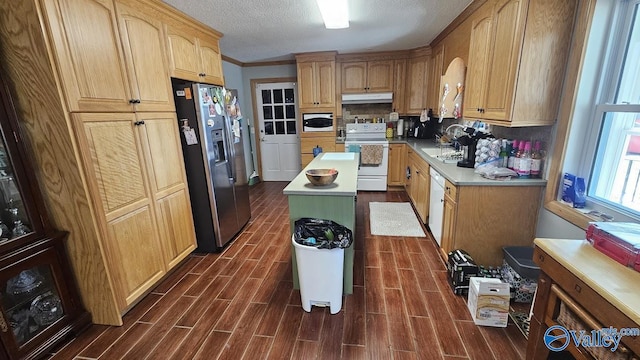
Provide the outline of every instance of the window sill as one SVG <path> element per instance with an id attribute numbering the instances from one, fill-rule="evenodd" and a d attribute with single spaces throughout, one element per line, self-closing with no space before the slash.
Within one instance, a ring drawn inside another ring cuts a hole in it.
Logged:
<path id="1" fill-rule="evenodd" d="M 597 221 L 597 220 L 588 216 L 580 211 L 565 204 L 559 201 L 554 200 L 549 202 L 545 203 L 545 208 L 551 212 L 576 226 L 577 226 L 585 230 L 587 229 L 589 222 Z"/>

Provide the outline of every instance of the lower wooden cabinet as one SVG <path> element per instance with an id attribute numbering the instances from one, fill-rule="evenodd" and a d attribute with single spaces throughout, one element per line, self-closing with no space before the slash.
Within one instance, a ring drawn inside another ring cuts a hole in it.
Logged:
<path id="1" fill-rule="evenodd" d="M 407 170 L 408 182 L 406 186 L 406 190 L 415 208 L 422 223 L 426 223 L 427 221 L 429 209 L 429 196 L 430 178 L 429 171 L 430 167 L 426 161 L 422 160 L 418 154 L 410 148 L 407 153 Z"/>
<path id="2" fill-rule="evenodd" d="M 406 166 L 406 156 L 407 158 L 406 145 L 404 144 L 389 144 L 388 172 L 387 179 L 387 185 L 392 186 L 404 186 L 405 182 Z"/>
<path id="3" fill-rule="evenodd" d="M 313 149 L 317 146 L 322 148 L 322 152 L 336 152 L 336 146 L 335 137 L 319 136 L 317 137 L 303 137 L 300 139 L 301 151 L 301 166 L 302 170 L 307 165 L 313 160 Z M 344 150 L 344 144 L 343 146 L 343 152 Z"/>
<path id="4" fill-rule="evenodd" d="M 186 184 L 186 179 L 175 113 L 82 113 L 73 115 L 88 182 L 94 196 L 94 209 L 101 233 L 104 258 L 91 260 L 104 262 L 112 280 L 118 309 L 123 312 L 131 306 L 154 285 L 174 266 L 195 249 L 195 236 Z"/>
<path id="5" fill-rule="evenodd" d="M 440 248 L 442 257 L 446 260 L 450 251 L 454 249 L 453 245 L 454 243 L 454 237 L 456 223 L 457 207 L 455 187 L 447 180 L 445 180 L 445 189 L 443 217 L 442 231 Z"/>
<path id="6" fill-rule="evenodd" d="M 502 264 L 503 255 L 502 246 L 530 246 L 533 242 L 541 194 L 545 187 L 535 186 L 456 186 L 446 180 L 445 187 L 443 230 L 441 248 L 441 255 L 446 262 L 448 252 L 455 249 L 463 249 L 468 252 L 478 265 L 491 266 L 497 266 Z"/>

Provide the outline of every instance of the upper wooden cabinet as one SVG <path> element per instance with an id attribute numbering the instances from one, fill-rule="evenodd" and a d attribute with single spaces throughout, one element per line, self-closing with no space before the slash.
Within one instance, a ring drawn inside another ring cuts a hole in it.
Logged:
<path id="1" fill-rule="evenodd" d="M 120 29 L 120 35 L 123 46 L 130 83 L 136 111 L 175 111 L 172 92 L 167 63 L 162 24 L 159 19 L 146 15 L 143 9 L 131 6 L 122 2 L 116 2 L 116 7 Z M 134 5 L 138 2 L 129 2 Z"/>
<path id="2" fill-rule="evenodd" d="M 51 39 L 56 50 L 55 55 L 59 69 L 59 74 L 69 110 L 74 112 L 85 111 L 133 111 L 133 97 L 127 77 L 127 70 L 121 50 L 113 0 L 45 0 L 43 3 L 47 20 L 51 31 Z"/>
<path id="3" fill-rule="evenodd" d="M 567 57 L 569 49 L 577 1 L 495 0 L 488 2 L 473 15 L 475 18 L 472 25 L 466 86 L 463 112 L 466 118 L 475 118 L 503 126 L 523 126 L 550 125 L 555 121 L 559 104 Z"/>
<path id="4" fill-rule="evenodd" d="M 400 59 L 398 60 L 394 60 L 394 82 L 393 91 L 394 93 L 393 98 L 392 109 L 401 114 L 405 114 L 406 110 L 405 103 L 406 80 L 407 66 L 407 59 Z"/>
<path id="5" fill-rule="evenodd" d="M 68 107 L 71 112 L 172 111 L 174 107 L 165 55 L 161 23 L 147 16 L 140 10 L 122 3 L 117 3 L 117 13 L 113 1 L 99 0 L 44 0 L 45 13 L 50 29 L 60 76 Z"/>
<path id="6" fill-rule="evenodd" d="M 219 38 L 212 35 L 206 38 L 203 33 L 195 28 L 187 27 L 183 24 L 179 23 L 171 23 L 166 27 L 169 62 L 171 76 L 182 79 L 218 85 L 224 85 L 224 83 L 219 46 Z"/>
<path id="7" fill-rule="evenodd" d="M 420 114 L 422 110 L 427 109 L 429 106 L 427 102 L 427 92 L 429 77 L 429 73 L 430 53 L 426 51 L 422 51 L 407 60 L 407 81 L 406 83 L 407 89 L 405 94 L 406 114 L 416 115 Z"/>
<path id="8" fill-rule="evenodd" d="M 432 48 L 432 52 L 430 64 L 430 80 L 428 84 L 427 99 L 428 107 L 432 109 L 434 116 L 438 116 L 442 100 L 440 97 L 442 84 L 441 83 L 441 79 L 445 71 L 444 60 L 445 51 L 443 43 L 437 45 Z"/>
<path id="9" fill-rule="evenodd" d="M 394 79 L 394 60 L 382 60 L 380 61 L 371 61 L 343 62 L 341 65 L 341 93 L 347 93 L 378 92 L 389 92 L 393 91 Z"/>
<path id="10" fill-rule="evenodd" d="M 335 112 L 335 88 L 336 69 L 335 52 L 327 53 L 316 53 L 296 55 L 297 65 L 298 95 L 300 109 L 311 108 L 327 108 L 328 111 Z"/>

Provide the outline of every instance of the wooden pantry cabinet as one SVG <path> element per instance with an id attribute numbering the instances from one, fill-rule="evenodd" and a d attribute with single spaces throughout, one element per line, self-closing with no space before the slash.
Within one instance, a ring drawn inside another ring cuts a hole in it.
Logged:
<path id="1" fill-rule="evenodd" d="M 329 112 L 335 113 L 336 101 L 336 87 L 335 83 L 336 75 L 336 52 L 322 52 L 320 53 L 309 53 L 296 55 L 299 107 L 302 114 L 307 110 L 316 112 L 321 108 Z"/>
<path id="2" fill-rule="evenodd" d="M 56 50 L 53 55 L 59 70 L 61 84 L 68 108 L 71 112 L 122 111 L 174 111 L 173 97 L 167 69 L 162 22 L 146 15 L 137 2 L 114 2 L 110 0 L 46 0 L 41 2 L 46 20 L 52 45 Z"/>
<path id="3" fill-rule="evenodd" d="M 385 92 L 392 92 L 394 89 L 394 60 L 379 60 L 377 61 L 368 61 L 346 62 L 341 62 L 341 93 Z"/>
<path id="4" fill-rule="evenodd" d="M 194 29 L 201 25 L 166 5 L 153 1 L 116 0 L 33 0 L 0 3 L 0 11 L 12 20 L 0 24 L 0 44 L 6 56 L 3 67 L 15 96 L 16 109 L 37 166 L 36 174 L 54 225 L 69 232 L 66 248 L 77 280 L 83 304 L 97 324 L 122 325 L 122 315 L 194 249 L 196 245 L 170 80 L 167 28 L 182 21 Z M 216 32 L 202 28 L 197 43 L 217 48 Z M 219 57 L 211 56 L 218 60 L 216 66 L 221 69 Z"/>
<path id="5" fill-rule="evenodd" d="M 523 126 L 552 125 L 556 119 L 573 28 L 573 21 L 578 2 L 574 0 L 569 1 L 555 0 L 490 0 L 474 13 L 470 38 L 468 67 L 463 112 L 465 118 L 479 119 L 503 126 Z"/>
<path id="6" fill-rule="evenodd" d="M 223 73 L 221 62 L 221 54 L 219 48 L 219 39 L 222 35 L 213 31 L 208 31 L 204 32 L 201 28 L 192 27 L 181 21 L 169 21 L 166 27 L 170 72 L 171 76 L 182 79 L 218 85 L 224 85 Z"/>
<path id="7" fill-rule="evenodd" d="M 442 239 L 440 247 L 442 257 L 446 260 L 449 252 L 455 249 L 463 249 L 468 252 L 478 265 L 491 266 L 497 266 L 502 264 L 503 255 L 502 246 L 530 246 L 534 240 L 537 215 L 543 186 L 491 186 L 455 185 L 446 179 L 445 188 L 443 226 Z"/>
<path id="8" fill-rule="evenodd" d="M 105 260 L 111 270 L 120 308 L 125 309 L 131 305 L 163 276 L 169 268 L 188 255 L 195 247 L 195 238 L 187 189 L 176 117 L 174 113 L 83 113 L 73 115 L 74 126 L 79 142 L 79 151 L 82 156 L 89 186 L 94 197 L 95 210 L 100 221 L 104 238 Z"/>

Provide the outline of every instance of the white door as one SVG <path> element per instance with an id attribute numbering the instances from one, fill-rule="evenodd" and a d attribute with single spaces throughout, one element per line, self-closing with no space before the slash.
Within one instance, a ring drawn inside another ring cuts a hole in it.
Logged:
<path id="1" fill-rule="evenodd" d="M 265 181 L 291 181 L 300 171 L 301 157 L 300 153 L 299 132 L 297 117 L 298 112 L 297 105 L 297 92 L 296 83 L 290 82 L 282 83 L 266 83 L 257 85 L 256 92 L 260 138 L 261 165 L 262 171 L 261 177 Z"/>

